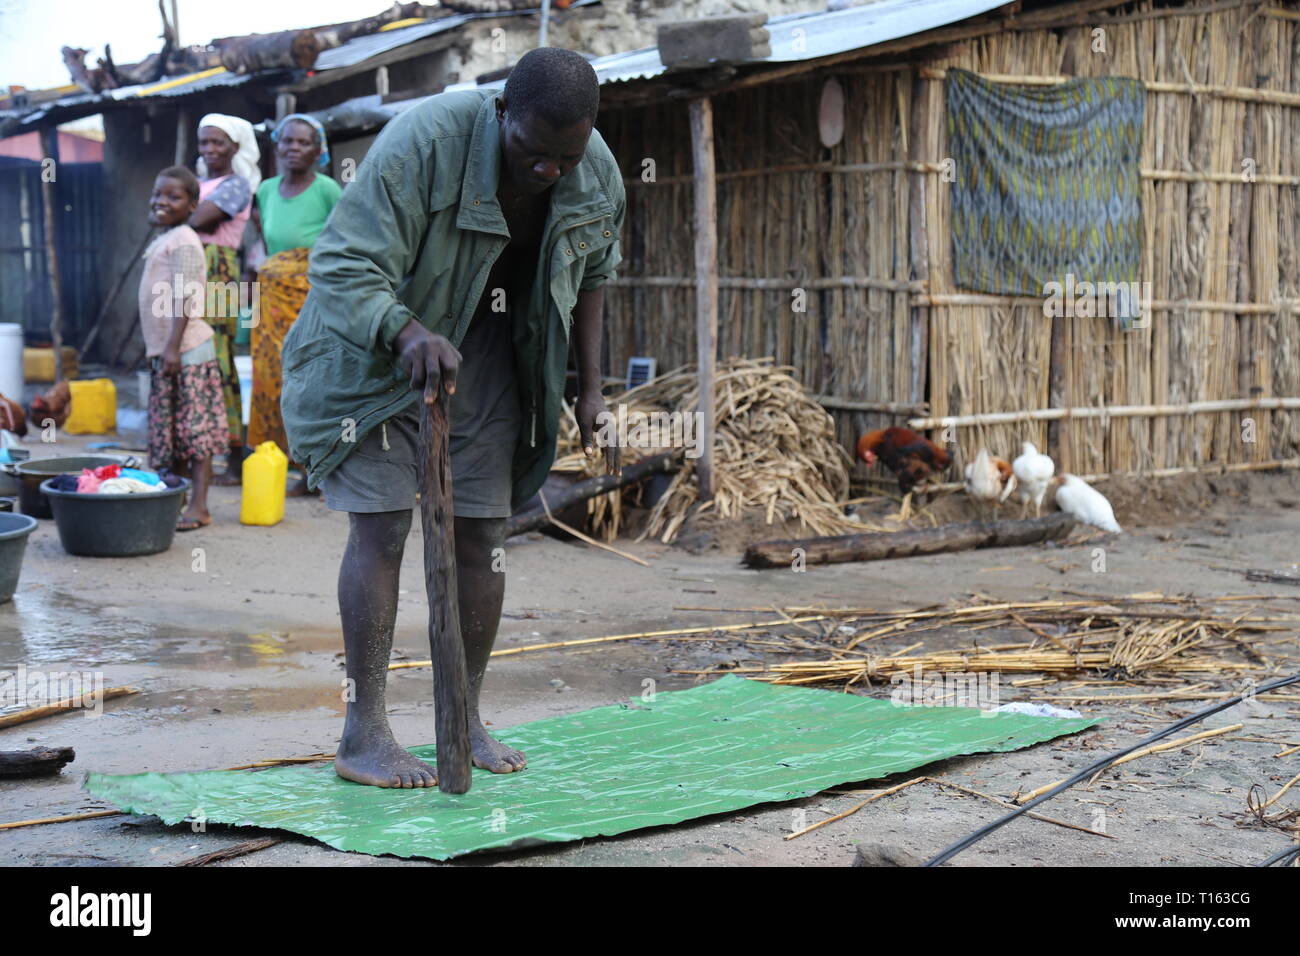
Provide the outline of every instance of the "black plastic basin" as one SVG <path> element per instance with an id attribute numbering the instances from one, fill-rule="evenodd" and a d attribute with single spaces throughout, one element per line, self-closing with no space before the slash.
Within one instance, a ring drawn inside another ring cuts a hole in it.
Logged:
<path id="1" fill-rule="evenodd" d="M 37 520 L 29 516 L 6 513 L 0 513 L 0 604 L 11 600 L 17 586 L 28 536 L 37 526 Z"/>
<path id="2" fill-rule="evenodd" d="M 47 479 L 39 489 L 49 499 L 62 546 L 69 554 L 98 557 L 125 557 L 151 554 L 167 550 L 173 542 L 176 524 L 190 480 L 183 478 L 181 486 L 154 492 L 119 494 L 81 493 L 62 491 L 50 487 L 54 479 Z"/>

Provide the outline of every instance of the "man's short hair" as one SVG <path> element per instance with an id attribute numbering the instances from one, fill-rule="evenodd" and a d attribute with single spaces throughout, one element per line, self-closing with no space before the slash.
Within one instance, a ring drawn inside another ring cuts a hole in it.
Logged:
<path id="1" fill-rule="evenodd" d="M 514 65 L 506 81 L 504 92 L 507 112 L 521 120 L 538 115 L 556 128 L 568 127 L 584 119 L 595 122 L 599 104 L 599 83 L 594 70 L 581 54 L 567 49 L 545 47 L 531 50 Z"/>
<path id="2" fill-rule="evenodd" d="M 171 178 L 181 183 L 192 200 L 198 202 L 200 195 L 200 184 L 195 174 L 186 167 L 177 165 L 166 168 L 159 172 L 156 178 Z"/>

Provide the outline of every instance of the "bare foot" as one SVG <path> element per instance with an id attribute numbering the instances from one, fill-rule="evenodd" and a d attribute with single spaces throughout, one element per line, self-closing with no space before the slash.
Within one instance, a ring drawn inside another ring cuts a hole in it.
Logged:
<path id="1" fill-rule="evenodd" d="M 523 752 L 510 748 L 491 737 L 480 722 L 471 720 L 470 738 L 472 753 L 472 762 L 474 766 L 496 773 L 510 773 L 524 769 L 527 765 L 527 758 Z"/>
<path id="2" fill-rule="evenodd" d="M 224 472 L 213 475 L 211 481 L 213 485 L 225 487 L 237 486 L 241 485 L 241 476 L 239 472 L 228 469 Z"/>
<path id="3" fill-rule="evenodd" d="M 350 746 L 345 742 L 341 742 L 335 760 L 335 771 L 341 777 L 361 784 L 385 788 L 428 788 L 438 786 L 435 769 L 401 748 L 389 735 L 387 741 L 378 741 L 367 747 Z"/>

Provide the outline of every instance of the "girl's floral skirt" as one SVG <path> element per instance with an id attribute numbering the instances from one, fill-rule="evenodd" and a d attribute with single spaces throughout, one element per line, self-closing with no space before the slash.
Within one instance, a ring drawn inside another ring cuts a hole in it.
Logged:
<path id="1" fill-rule="evenodd" d="M 154 468 L 173 468 L 178 461 L 209 457 L 228 451 L 229 441 L 221 369 L 216 359 L 182 367 L 176 377 L 165 376 L 161 370 L 161 359 L 151 361 L 151 379 L 148 411 L 150 460 Z"/>

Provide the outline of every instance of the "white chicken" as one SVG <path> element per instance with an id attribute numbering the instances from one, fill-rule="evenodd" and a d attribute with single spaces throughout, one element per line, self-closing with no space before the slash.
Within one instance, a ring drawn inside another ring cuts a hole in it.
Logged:
<path id="1" fill-rule="evenodd" d="M 993 510 L 1007 499 L 1016 486 L 1016 480 L 1009 465 L 1004 461 L 990 455 L 986 449 L 981 449 L 974 461 L 965 467 L 965 490 L 968 495 L 983 506 L 987 505 Z"/>
<path id="2" fill-rule="evenodd" d="M 1022 505 L 1022 517 L 1027 511 L 1029 501 L 1033 502 L 1036 516 L 1041 516 L 1042 504 L 1055 473 L 1055 465 L 1051 457 L 1039 452 L 1032 442 L 1023 442 L 1022 447 L 1022 454 L 1013 461 L 1012 466 L 1013 473 L 1018 482 L 1017 496 Z"/>
<path id="3" fill-rule="evenodd" d="M 1109 532 L 1118 533 L 1122 531 L 1114 516 L 1113 509 L 1108 499 L 1077 476 L 1065 472 L 1058 480 L 1055 499 L 1061 510 L 1073 516 L 1079 521 Z"/>

